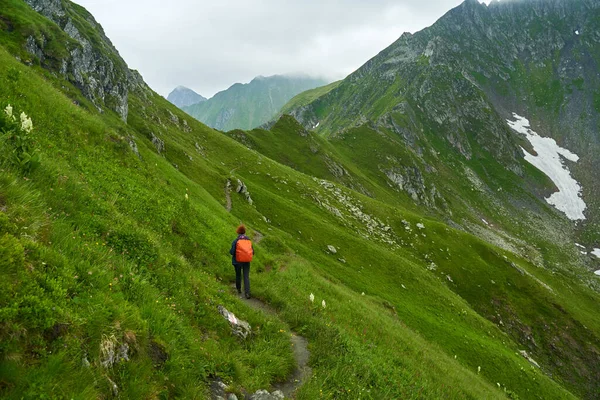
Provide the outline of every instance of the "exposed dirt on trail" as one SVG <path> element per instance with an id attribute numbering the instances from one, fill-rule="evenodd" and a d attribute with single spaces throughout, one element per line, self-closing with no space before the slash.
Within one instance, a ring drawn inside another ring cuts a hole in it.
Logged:
<path id="1" fill-rule="evenodd" d="M 284 394 L 286 398 L 295 398 L 295 391 L 311 376 L 312 371 L 308 364 L 310 353 L 308 349 L 308 340 L 295 332 L 291 332 L 290 340 L 293 348 L 294 358 L 296 362 L 296 368 L 289 378 L 285 382 L 274 385 L 274 389 L 279 390 Z M 253 297 L 248 299 L 242 296 L 241 300 L 252 308 L 266 313 L 272 315 L 277 316 L 277 311 L 268 304 L 259 299 Z M 235 291 L 235 285 L 233 287 Z"/>

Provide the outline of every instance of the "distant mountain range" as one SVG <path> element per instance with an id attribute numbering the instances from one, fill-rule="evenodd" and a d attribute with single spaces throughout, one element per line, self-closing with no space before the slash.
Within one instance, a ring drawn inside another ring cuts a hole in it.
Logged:
<path id="1" fill-rule="evenodd" d="M 329 82 L 318 78 L 275 75 L 268 77 L 257 77 L 247 84 L 236 83 L 226 90 L 220 92 L 208 100 L 193 105 L 180 107 L 185 111 L 198 120 L 216 129 L 227 131 L 234 129 L 253 129 L 271 120 L 288 101 L 301 92 L 327 84 Z"/>
<path id="2" fill-rule="evenodd" d="M 194 91 L 193 90 L 183 86 L 178 86 L 168 95 L 167 100 L 173 104 L 180 108 L 203 102 L 207 100 L 207 99 Z"/>

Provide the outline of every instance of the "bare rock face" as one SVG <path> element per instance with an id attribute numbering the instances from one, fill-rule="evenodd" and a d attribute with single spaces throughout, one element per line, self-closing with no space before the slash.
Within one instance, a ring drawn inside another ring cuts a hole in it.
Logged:
<path id="1" fill-rule="evenodd" d="M 102 112 L 104 108 L 110 109 L 120 115 L 123 120 L 127 122 L 128 110 L 128 95 L 130 89 L 137 89 L 140 84 L 140 77 L 134 71 L 130 71 L 110 41 L 105 35 L 100 25 L 87 12 L 73 9 L 69 2 L 63 2 L 59 0 L 26 0 L 27 4 L 37 12 L 55 22 L 76 43 L 67 43 L 68 56 L 58 61 L 59 66 L 56 65 L 57 61 L 47 52 L 48 40 L 43 34 L 36 36 L 28 36 L 25 49 L 33 56 L 40 60 L 41 65 L 49 69 L 54 69 L 81 90 L 84 96 L 91 101 L 98 110 Z M 142 80 L 142 86 L 148 88 Z M 82 18 L 74 19 L 75 15 Z"/>
<path id="2" fill-rule="evenodd" d="M 57 19 L 65 16 L 65 11 L 63 8 L 61 0 L 25 0 L 36 12 L 46 16 L 51 19 L 57 18 Z"/>

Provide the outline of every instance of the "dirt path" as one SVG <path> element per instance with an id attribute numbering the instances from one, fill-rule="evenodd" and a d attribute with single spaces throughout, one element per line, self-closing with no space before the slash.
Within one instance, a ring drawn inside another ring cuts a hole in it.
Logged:
<path id="1" fill-rule="evenodd" d="M 285 382 L 274 385 L 274 389 L 279 390 L 284 394 L 286 398 L 295 398 L 295 392 L 311 375 L 312 371 L 308 364 L 310 353 L 308 349 L 308 340 L 292 331 L 290 339 L 292 344 L 294 356 L 296 363 L 296 367 L 293 373 Z M 247 299 L 242 297 L 241 300 L 245 302 L 250 307 L 264 312 L 268 314 L 276 316 L 277 312 L 274 308 L 259 299 L 255 298 Z"/>

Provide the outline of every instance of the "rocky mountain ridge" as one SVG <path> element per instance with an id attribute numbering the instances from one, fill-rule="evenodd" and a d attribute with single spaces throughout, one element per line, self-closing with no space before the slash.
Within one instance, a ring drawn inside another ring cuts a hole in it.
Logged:
<path id="1" fill-rule="evenodd" d="M 61 0 L 26 0 L 27 4 L 39 13 L 53 21 L 68 37 L 68 40 L 60 35 L 47 38 L 43 32 L 31 33 L 27 38 L 26 51 L 39 63 L 46 68 L 58 72 L 70 82 L 80 89 L 83 94 L 99 110 L 107 108 L 115 112 L 126 122 L 128 115 L 128 97 L 130 90 L 141 89 L 148 90 L 147 86 L 136 71 L 130 70 L 93 16 L 76 4 Z M 62 42 L 67 41 L 67 53 L 58 53 L 54 50 L 60 45 L 56 41 Z"/>
<path id="2" fill-rule="evenodd" d="M 490 2 L 487 6 L 475 0 L 468 0 L 445 15 L 432 26 L 414 34 L 405 34 L 330 91 L 308 104 L 293 109 L 289 112 L 307 128 L 327 136 L 343 135 L 351 127 L 370 125 L 375 130 L 388 130 L 402 137 L 408 149 L 422 161 L 412 164 L 427 176 L 423 163 L 431 165 L 426 154 L 431 147 L 441 154 L 454 153 L 460 163 L 487 159 L 496 161 L 521 179 L 527 178 L 521 148 L 524 137 L 510 130 L 507 121 L 515 112 L 531 120 L 534 129 L 557 140 L 560 145 L 577 153 L 582 160 L 571 167 L 577 179 L 582 182 L 584 198 L 593 206 L 588 207 L 582 234 L 591 245 L 599 240 L 598 181 L 590 171 L 600 169 L 598 123 L 600 116 L 600 81 L 597 74 L 600 61 L 600 2 L 587 0 Z M 499 176 L 488 175 L 488 179 L 498 182 Z"/>

